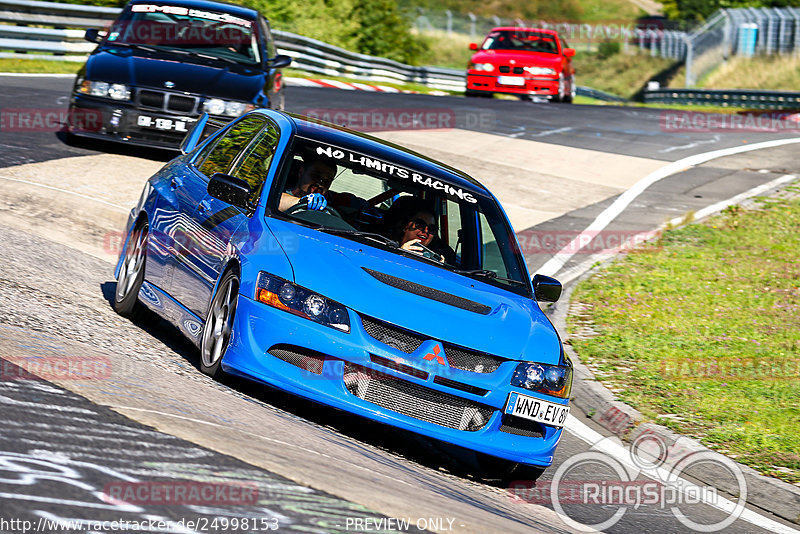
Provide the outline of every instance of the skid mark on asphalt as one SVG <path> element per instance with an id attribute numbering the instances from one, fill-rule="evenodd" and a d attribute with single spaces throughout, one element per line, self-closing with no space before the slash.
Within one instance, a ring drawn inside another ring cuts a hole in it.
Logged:
<path id="1" fill-rule="evenodd" d="M 4 516 L 35 521 L 39 518 L 76 520 L 86 526 L 92 521 L 145 521 L 149 519 L 168 522 L 169 527 L 156 529 L 160 532 L 194 532 L 184 526 L 188 520 L 236 519 L 240 523 L 261 521 L 261 532 L 267 523 L 286 531 L 305 531 L 345 532 L 347 523 L 355 518 L 376 520 L 382 516 L 363 507 L 293 483 L 284 478 L 134 423 L 107 409 L 93 404 L 79 396 L 41 380 L 16 378 L 23 375 L 10 363 L 2 359 L 3 379 L 0 383 L 0 402 L 6 423 L 0 437 L 0 497 L 4 502 Z M 150 481 L 165 485 L 164 477 L 177 484 L 203 483 L 221 485 L 244 484 L 257 488 L 256 500 L 246 503 L 232 502 L 182 503 L 129 502 L 109 500 L 109 485 Z M 255 529 L 228 529 L 238 533 Z"/>

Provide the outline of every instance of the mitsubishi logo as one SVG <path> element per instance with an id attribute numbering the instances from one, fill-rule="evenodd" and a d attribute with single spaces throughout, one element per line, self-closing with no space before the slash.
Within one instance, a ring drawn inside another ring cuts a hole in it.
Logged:
<path id="1" fill-rule="evenodd" d="M 438 363 L 442 365 L 446 365 L 445 361 L 442 355 L 440 354 L 442 351 L 441 344 L 437 343 L 432 352 L 430 352 L 423 357 L 424 360 L 431 361 L 435 358 Z"/>

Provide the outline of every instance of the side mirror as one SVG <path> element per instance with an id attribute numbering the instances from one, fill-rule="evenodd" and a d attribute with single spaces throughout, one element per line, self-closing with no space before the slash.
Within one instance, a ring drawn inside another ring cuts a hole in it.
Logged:
<path id="1" fill-rule="evenodd" d="M 244 209 L 249 209 L 249 199 L 252 192 L 248 183 L 241 179 L 222 173 L 216 173 L 211 176 L 207 189 L 208 194 L 231 205 Z"/>
<path id="2" fill-rule="evenodd" d="M 85 31 L 84 38 L 85 40 L 94 43 L 100 43 L 102 39 L 99 34 L 99 30 L 95 28 L 89 28 Z"/>
<path id="3" fill-rule="evenodd" d="M 551 277 L 539 274 L 535 274 L 533 278 L 534 291 L 537 301 L 556 302 L 560 297 L 562 290 L 562 286 L 559 281 Z"/>
<path id="4" fill-rule="evenodd" d="M 470 43 L 469 45 L 469 49 L 475 51 L 479 50 L 478 49 L 478 45 L 475 43 Z"/>
<path id="5" fill-rule="evenodd" d="M 268 67 L 276 69 L 288 67 L 292 61 L 292 57 L 285 55 L 277 55 L 268 61 Z"/>
<path id="6" fill-rule="evenodd" d="M 574 57 L 576 52 L 574 48 L 566 48 L 564 49 L 563 50 L 563 55 L 566 57 L 570 57 L 568 58 Z"/>

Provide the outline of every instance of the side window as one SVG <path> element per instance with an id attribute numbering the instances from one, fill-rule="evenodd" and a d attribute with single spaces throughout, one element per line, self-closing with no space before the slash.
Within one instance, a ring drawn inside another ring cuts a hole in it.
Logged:
<path id="1" fill-rule="evenodd" d="M 446 228 L 442 228 L 442 239 L 445 240 L 446 244 L 455 251 L 459 264 L 462 252 L 461 248 L 462 242 L 462 218 L 461 209 L 459 204 L 448 199 L 446 202 Z"/>
<path id="2" fill-rule="evenodd" d="M 243 120 L 234 126 L 219 139 L 209 153 L 199 168 L 202 173 L 208 177 L 218 172 L 226 174 L 237 156 L 248 144 L 264 124 L 264 118 L 254 115 Z"/>
<path id="3" fill-rule="evenodd" d="M 249 183 L 253 192 L 250 198 L 251 203 L 257 202 L 268 174 L 269 168 L 277 147 L 279 139 L 279 133 L 277 127 L 269 122 L 267 127 L 262 130 L 241 157 L 230 174 Z"/>
<path id="4" fill-rule="evenodd" d="M 504 261 L 503 254 L 490 225 L 483 213 L 480 213 L 481 239 L 481 244 L 483 263 L 482 268 L 496 273 L 502 277 L 508 277 L 508 272 Z"/>
<path id="5" fill-rule="evenodd" d="M 261 32 L 262 32 L 266 48 L 267 59 L 275 58 L 276 53 L 274 43 L 269 24 L 265 19 L 260 19 L 261 25 Z"/>

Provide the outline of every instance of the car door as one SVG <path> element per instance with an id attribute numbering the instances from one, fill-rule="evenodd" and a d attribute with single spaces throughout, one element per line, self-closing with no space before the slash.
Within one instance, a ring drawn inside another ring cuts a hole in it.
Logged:
<path id="1" fill-rule="evenodd" d="M 173 282 L 173 295 L 191 312 L 201 318 L 205 317 L 213 288 L 228 258 L 228 244 L 232 236 L 240 226 L 247 224 L 252 214 L 247 210 L 230 205 L 207 194 L 208 179 L 217 171 L 243 179 L 249 183 L 252 191 L 251 203 L 257 203 L 261 190 L 266 179 L 279 136 L 277 126 L 261 115 L 246 118 L 226 132 L 209 152 L 204 161 L 192 169 L 195 179 L 203 183 L 204 192 L 195 204 L 188 221 L 193 233 L 192 246 L 185 249 L 176 266 Z"/>

